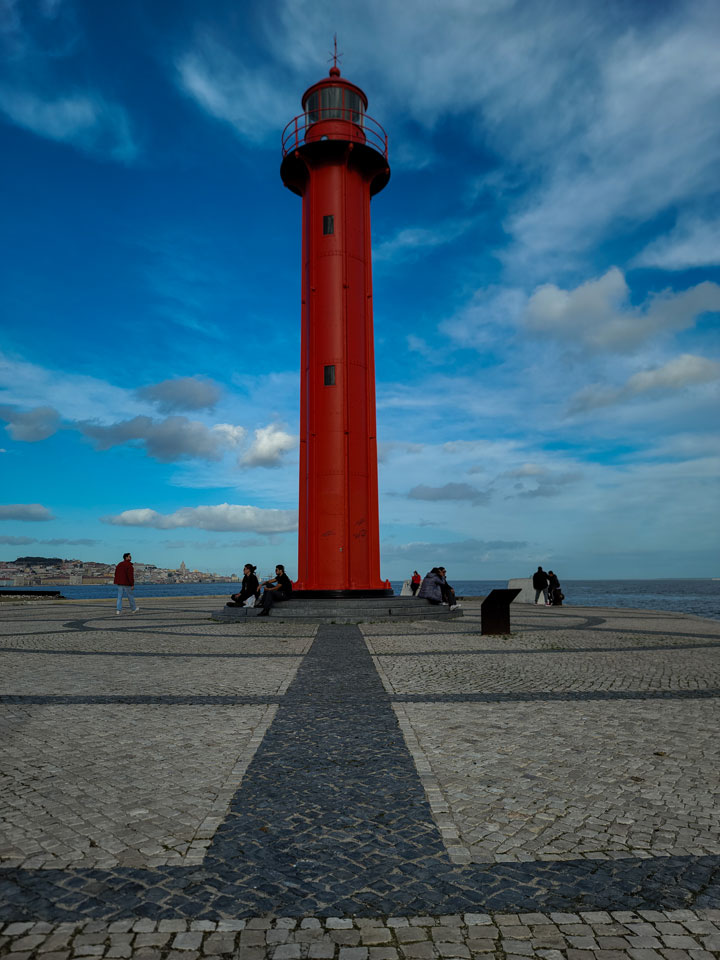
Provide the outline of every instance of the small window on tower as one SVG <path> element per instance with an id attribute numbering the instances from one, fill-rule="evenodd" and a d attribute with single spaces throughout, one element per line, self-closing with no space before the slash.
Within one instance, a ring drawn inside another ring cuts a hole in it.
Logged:
<path id="1" fill-rule="evenodd" d="M 325 215 L 323 218 L 323 235 L 330 235 L 334 234 L 334 215 Z"/>
<path id="2" fill-rule="evenodd" d="M 335 365 L 324 365 L 324 385 L 335 385 Z"/>

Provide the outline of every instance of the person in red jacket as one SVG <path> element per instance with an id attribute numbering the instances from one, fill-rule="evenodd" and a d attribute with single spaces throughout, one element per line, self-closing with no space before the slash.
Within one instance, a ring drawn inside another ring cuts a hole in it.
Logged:
<path id="1" fill-rule="evenodd" d="M 122 611 L 122 602 L 123 596 L 127 597 L 130 607 L 132 613 L 138 612 L 138 608 L 133 595 L 134 581 L 134 569 L 130 553 L 124 553 L 122 562 L 117 565 L 115 571 L 114 582 L 118 589 L 116 614 L 120 615 Z"/>

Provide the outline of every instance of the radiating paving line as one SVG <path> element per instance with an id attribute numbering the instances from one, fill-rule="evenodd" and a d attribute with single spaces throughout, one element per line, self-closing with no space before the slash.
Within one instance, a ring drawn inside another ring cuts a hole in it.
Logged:
<path id="1" fill-rule="evenodd" d="M 440 914 L 480 909 L 517 910 L 707 906 L 720 905 L 720 856 L 687 856 L 609 861 L 569 861 L 458 865 L 451 863 L 391 704 L 395 699 L 387 694 L 357 626 L 327 625 L 320 627 L 249 766 L 202 863 L 196 867 L 118 868 L 111 870 L 8 870 L 0 872 L 0 919 L 43 919 L 51 921 L 135 916 L 216 919 L 266 914 L 301 916 Z"/>

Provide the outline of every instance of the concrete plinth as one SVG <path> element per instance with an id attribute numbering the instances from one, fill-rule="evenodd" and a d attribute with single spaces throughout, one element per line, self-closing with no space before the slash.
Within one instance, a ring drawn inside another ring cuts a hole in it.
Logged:
<path id="1" fill-rule="evenodd" d="M 353 623 L 402 618 L 408 620 L 443 620 L 463 617 L 462 608 L 452 610 L 446 605 L 433 605 L 424 600 L 411 597 L 393 597 L 384 598 L 350 599 L 296 599 L 276 604 L 269 616 L 277 620 L 310 620 L 322 622 Z M 230 607 L 225 606 L 213 612 L 212 619 L 218 621 L 245 622 L 258 616 L 260 608 Z"/>
<path id="2" fill-rule="evenodd" d="M 535 591 L 532 585 L 532 578 L 517 578 L 508 581 L 508 588 L 517 588 L 521 591 L 514 601 L 517 604 L 535 604 Z"/>

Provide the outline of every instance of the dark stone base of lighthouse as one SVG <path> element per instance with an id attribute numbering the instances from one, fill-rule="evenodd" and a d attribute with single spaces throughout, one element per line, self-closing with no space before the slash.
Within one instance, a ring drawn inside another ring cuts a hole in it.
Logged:
<path id="1" fill-rule="evenodd" d="M 277 620 L 310 620 L 324 622 L 347 623 L 403 619 L 408 620 L 446 620 L 464 616 L 460 607 L 452 610 L 447 605 L 433 605 L 422 599 L 400 596 L 337 598 L 299 597 L 294 595 L 292 599 L 275 605 L 270 616 Z M 260 615 L 260 608 L 233 607 L 224 606 L 212 614 L 212 620 L 227 622 L 242 622 Z"/>

